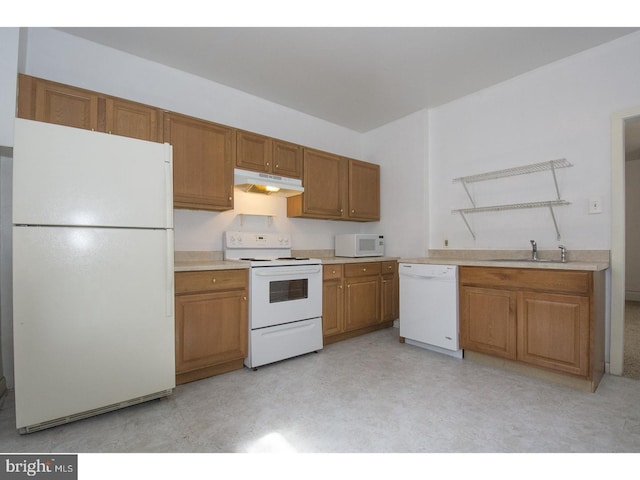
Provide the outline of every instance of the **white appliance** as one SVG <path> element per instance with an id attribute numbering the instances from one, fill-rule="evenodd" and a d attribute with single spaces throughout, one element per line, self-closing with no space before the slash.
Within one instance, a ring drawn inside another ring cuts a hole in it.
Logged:
<path id="1" fill-rule="evenodd" d="M 13 322 L 15 374 L 16 427 L 24 434 L 170 394 L 175 386 L 173 253 L 172 146 L 45 123 L 16 119 L 13 176 Z"/>
<path id="2" fill-rule="evenodd" d="M 368 234 L 359 233 L 355 234 L 343 234 L 335 236 L 335 256 L 342 257 L 367 257 L 384 256 L 384 236 L 377 234 Z"/>
<path id="3" fill-rule="evenodd" d="M 249 303 L 249 353 L 244 363 L 247 367 L 255 369 L 259 366 L 323 349 L 322 326 L 322 267 L 320 259 L 291 257 L 291 238 L 287 233 L 224 232 L 224 259 L 229 260 L 242 260 L 250 263 Z"/>
<path id="4" fill-rule="evenodd" d="M 446 354 L 458 358 L 462 358 L 463 352 L 459 347 L 458 286 L 457 265 L 437 265 L 410 263 L 399 263 L 400 303 L 399 335 L 404 338 L 406 343 Z"/>
<path id="5" fill-rule="evenodd" d="M 247 192 L 259 193 L 286 197 L 300 195 L 304 190 L 302 184 L 302 180 L 265 173 L 246 170 L 236 168 L 234 171 L 234 181 L 235 187 Z"/>

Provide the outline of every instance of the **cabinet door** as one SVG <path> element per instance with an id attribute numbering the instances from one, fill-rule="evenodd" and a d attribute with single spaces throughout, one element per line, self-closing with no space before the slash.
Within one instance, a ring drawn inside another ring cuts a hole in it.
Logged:
<path id="1" fill-rule="evenodd" d="M 348 218 L 355 220 L 366 220 L 368 221 L 380 219 L 380 169 L 379 165 L 352 159 L 348 159 Z"/>
<path id="2" fill-rule="evenodd" d="M 176 333 L 176 374 L 247 357 L 248 314 L 246 292 L 242 290 L 182 295 L 176 297 L 175 311 Z"/>
<path id="3" fill-rule="evenodd" d="M 323 336 L 328 336 L 344 332 L 344 324 L 343 313 L 344 309 L 343 281 L 340 277 L 339 279 L 323 280 L 323 309 L 322 314 Z"/>
<path id="4" fill-rule="evenodd" d="M 103 128 L 99 128 L 98 114 L 98 105 L 99 95 L 93 92 L 39 79 L 31 79 L 36 83 L 33 91 L 35 95 L 33 120 L 91 130 L 103 131 Z"/>
<path id="5" fill-rule="evenodd" d="M 399 318 L 399 279 L 397 273 L 397 262 L 382 262 L 382 282 L 381 287 L 382 291 L 381 300 L 381 316 L 383 322 L 392 321 Z"/>
<path id="6" fill-rule="evenodd" d="M 288 197 L 288 215 L 315 218 L 340 219 L 345 215 L 344 208 L 344 194 L 346 187 L 346 176 L 344 158 L 325 152 L 308 149 L 304 149 L 303 159 L 303 185 L 305 190 L 303 194 L 298 196 Z"/>
<path id="7" fill-rule="evenodd" d="M 515 360 L 516 356 L 516 318 L 517 298 L 515 292 L 497 289 L 462 286 L 460 290 L 460 347 L 473 351 Z"/>
<path id="8" fill-rule="evenodd" d="M 278 140 L 273 140 L 273 165 L 272 172 L 277 175 L 293 178 L 302 179 L 303 159 L 303 150 L 302 146 Z"/>
<path id="9" fill-rule="evenodd" d="M 106 102 L 105 122 L 107 133 L 162 143 L 163 142 L 162 127 L 162 119 L 163 111 L 154 107 L 149 106 L 126 100 L 113 97 L 107 97 Z"/>
<path id="10" fill-rule="evenodd" d="M 234 159 L 233 140 L 233 129 L 220 125 L 168 112 L 165 117 L 164 141 L 173 144 L 174 180 L 174 208 L 181 208 L 211 210 L 228 210 L 233 208 L 233 171 Z"/>
<path id="11" fill-rule="evenodd" d="M 272 144 L 272 140 L 267 137 L 249 132 L 238 130 L 236 132 L 236 166 L 244 169 L 268 173 L 271 171 Z"/>
<path id="12" fill-rule="evenodd" d="M 345 330 L 348 331 L 370 326 L 380 323 L 380 277 L 377 275 L 366 277 L 350 278 L 346 279 L 345 310 Z"/>
<path id="13" fill-rule="evenodd" d="M 527 292 L 519 293 L 518 304 L 518 360 L 532 364 L 582 376 L 587 375 L 589 370 L 589 303 L 588 297 Z"/>

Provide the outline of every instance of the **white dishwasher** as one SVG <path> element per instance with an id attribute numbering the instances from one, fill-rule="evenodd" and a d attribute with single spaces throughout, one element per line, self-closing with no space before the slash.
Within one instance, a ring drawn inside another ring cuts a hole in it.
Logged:
<path id="1" fill-rule="evenodd" d="M 400 317 L 399 322 L 400 330 L 399 335 L 406 343 L 432 350 L 458 358 L 462 358 L 463 353 L 459 346 L 458 333 L 459 329 L 458 314 L 458 268 L 454 265 L 440 265 L 413 263 L 399 263 L 400 292 Z"/>

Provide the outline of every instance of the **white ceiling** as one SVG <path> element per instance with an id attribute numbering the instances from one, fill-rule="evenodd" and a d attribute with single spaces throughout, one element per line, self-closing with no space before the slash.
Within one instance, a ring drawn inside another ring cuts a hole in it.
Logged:
<path id="1" fill-rule="evenodd" d="M 567 28 L 537 27 L 513 28 L 471 27 L 333 27 L 307 28 L 245 27 L 148 27 L 144 28 L 130 27 L 101 28 L 77 27 L 59 30 L 194 74 L 359 132 L 365 132 L 422 109 L 440 105 L 565 57 L 639 30 L 634 28 L 571 27 Z"/>

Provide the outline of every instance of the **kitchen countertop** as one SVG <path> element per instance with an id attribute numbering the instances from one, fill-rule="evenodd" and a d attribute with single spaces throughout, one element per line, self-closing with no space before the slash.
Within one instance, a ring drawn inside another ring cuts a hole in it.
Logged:
<path id="1" fill-rule="evenodd" d="M 609 268 L 609 251 L 573 251 L 568 253 L 568 263 L 552 262 L 532 262 L 527 260 L 531 251 L 501 250 L 430 250 L 428 256 L 413 258 L 403 258 L 386 256 L 380 257 L 363 257 L 355 258 L 328 256 L 326 251 L 292 251 L 294 256 L 320 258 L 323 265 L 388 261 L 396 261 L 406 263 L 435 264 L 508 268 L 530 268 L 564 270 L 600 271 Z M 235 269 L 249 269 L 248 262 L 222 259 L 222 252 L 176 252 L 174 268 L 175 272 Z M 558 255 L 558 251 L 539 251 L 540 258 L 555 259 Z M 511 260 L 494 260 L 498 258 Z"/>
<path id="2" fill-rule="evenodd" d="M 609 251 L 574 251 L 568 253 L 568 262 L 562 263 L 558 261 L 559 251 L 539 251 L 539 259 L 553 259 L 553 262 L 535 262 L 528 260 L 532 252 L 528 250 L 431 250 L 428 257 L 410 258 L 400 258 L 399 262 L 408 263 L 431 264 L 509 268 L 524 268 L 568 270 L 601 271 L 609 268 Z"/>
<path id="3" fill-rule="evenodd" d="M 565 263 L 555 262 L 535 262 L 524 260 L 520 261 L 512 260 L 503 261 L 493 260 L 446 259 L 427 257 L 421 258 L 402 258 L 398 262 L 408 263 L 448 265 L 469 266 L 496 267 L 503 268 L 532 268 L 543 269 L 566 270 L 579 270 L 596 271 L 605 270 L 610 267 L 608 263 L 596 263 L 590 262 L 570 261 Z"/>
<path id="4" fill-rule="evenodd" d="M 223 260 L 222 252 L 175 252 L 174 271 L 179 272 L 233 269 L 249 269 L 249 263 L 245 261 Z M 332 264 L 355 263 L 387 261 L 397 261 L 399 257 L 366 257 L 354 258 L 327 256 L 325 251 L 293 251 L 293 256 L 304 257 L 319 258 L 323 264 Z"/>

